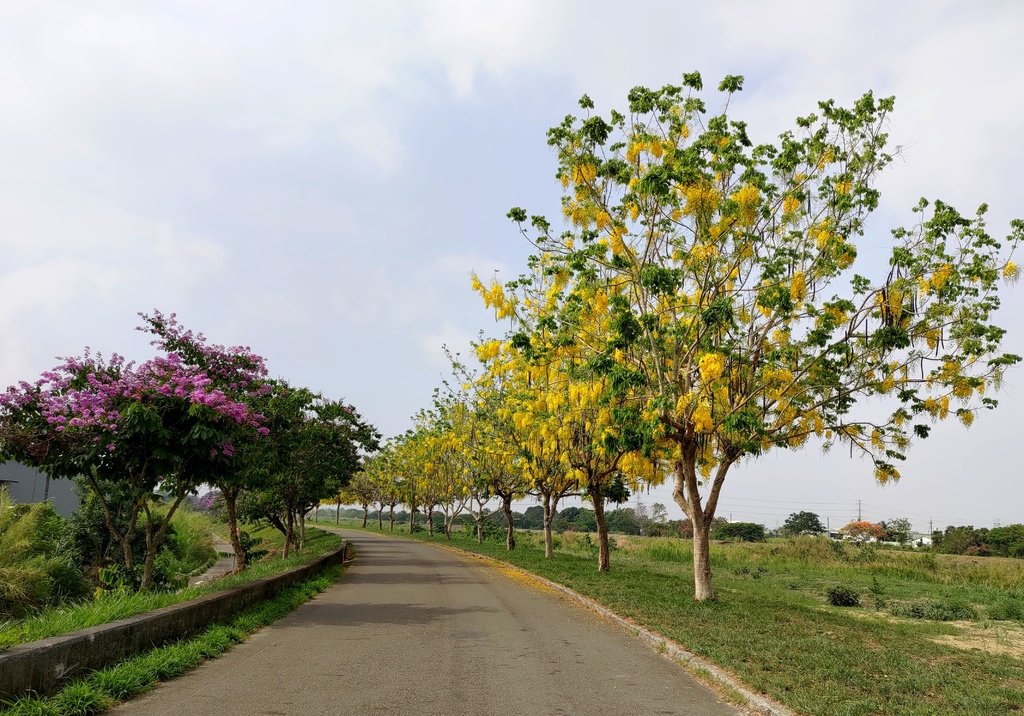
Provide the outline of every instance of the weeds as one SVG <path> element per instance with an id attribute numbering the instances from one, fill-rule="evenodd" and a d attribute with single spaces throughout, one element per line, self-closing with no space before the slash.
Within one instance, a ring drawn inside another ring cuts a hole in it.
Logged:
<path id="1" fill-rule="evenodd" d="M 271 599 L 241 613 L 228 623 L 211 627 L 195 637 L 158 648 L 73 682 L 48 699 L 31 696 L 1 705 L 0 716 L 89 716 L 100 713 L 119 701 L 148 690 L 156 682 L 178 676 L 201 663 L 226 651 L 254 631 L 280 618 L 328 587 L 341 573 L 340 567 L 331 567 L 320 575 L 289 587 Z"/>

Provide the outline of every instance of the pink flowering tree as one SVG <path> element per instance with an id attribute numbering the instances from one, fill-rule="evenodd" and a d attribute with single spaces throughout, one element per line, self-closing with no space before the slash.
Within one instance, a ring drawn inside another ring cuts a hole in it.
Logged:
<path id="1" fill-rule="evenodd" d="M 270 431 L 265 417 L 273 391 L 264 359 L 246 346 L 227 347 L 208 343 L 205 335 L 183 328 L 174 314 L 166 315 L 154 310 L 153 314 L 139 314 L 144 323 L 137 330 L 154 335 L 152 345 L 166 353 L 176 355 L 185 364 L 204 373 L 217 390 L 237 404 L 246 406 L 254 420 L 240 420 L 231 425 L 232 433 L 223 444 L 230 453 L 206 478 L 206 482 L 217 487 L 223 497 L 231 544 L 235 556 L 236 572 L 246 567 L 246 554 L 241 544 L 238 522 L 238 499 L 243 489 L 256 489 L 266 480 L 267 474 L 259 464 Z"/>
<path id="2" fill-rule="evenodd" d="M 154 332 L 154 321 L 171 332 L 171 339 L 159 335 L 155 343 L 163 353 L 137 366 L 116 354 L 107 359 L 88 351 L 81 357 L 67 359 L 33 383 L 22 382 L 0 395 L 0 452 L 58 477 L 83 476 L 102 507 L 107 529 L 122 548 L 127 571 L 138 576 L 140 589 L 148 589 L 152 581 L 154 560 L 180 503 L 202 483 L 217 483 L 217 477 L 229 471 L 239 437 L 266 435 L 263 417 L 249 406 L 247 392 L 259 393 L 256 378 L 266 374 L 261 359 L 242 349 L 211 349 L 211 359 L 204 365 L 183 345 L 174 344 L 188 336 L 196 346 L 204 346 L 206 340 L 181 329 L 173 317 L 145 316 L 143 330 Z M 115 495 L 131 504 L 126 527 L 118 527 L 110 508 Z M 146 554 L 140 570 L 130 547 L 138 529 L 145 536 Z M 233 358 L 237 365 L 250 365 L 235 382 L 227 378 Z M 158 489 L 169 497 L 165 509 L 157 509 Z"/>

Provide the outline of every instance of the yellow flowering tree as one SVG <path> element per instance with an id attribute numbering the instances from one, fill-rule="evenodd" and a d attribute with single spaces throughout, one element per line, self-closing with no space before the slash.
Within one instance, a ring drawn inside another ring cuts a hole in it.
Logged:
<path id="1" fill-rule="evenodd" d="M 866 94 L 848 108 L 827 100 L 772 144 L 753 145 L 744 123 L 721 113 L 710 116 L 701 98 L 701 77 L 693 72 L 678 86 L 630 91 L 628 112 L 597 116 L 588 97 L 581 99 L 583 117 L 570 117 L 549 132 L 549 143 L 557 149 L 566 229 L 557 232 L 546 219 L 515 208 L 508 214 L 565 276 L 567 296 L 559 313 L 562 335 L 575 334 L 569 362 L 590 372 L 577 391 L 612 384 L 622 405 L 630 407 L 662 450 L 659 461 L 674 477 L 674 498 L 693 523 L 695 598 L 713 599 L 708 535 L 728 472 L 740 461 L 776 448 L 798 448 L 814 437 L 828 447 L 841 442 L 870 459 L 879 482 L 899 479 L 897 465 L 914 437 L 927 438 L 932 422 L 953 417 L 970 426 L 979 409 L 993 408 L 1002 371 L 1020 358 L 999 352 L 1004 331 L 992 323 L 1001 280 L 1015 278 L 1019 270 L 1009 257 L 1024 232 L 1023 223 L 1014 222 L 1007 242 L 996 241 L 986 230 L 983 207 L 971 218 L 940 202 L 918 204 L 915 226 L 895 230 L 887 267 L 872 279 L 856 273 L 857 243 L 879 198 L 873 183 L 887 163 L 885 124 L 895 102 Z M 488 301 L 501 313 L 516 310 L 500 292 L 489 288 Z M 729 97 L 742 88 L 742 77 L 725 78 L 718 89 Z"/>
<path id="2" fill-rule="evenodd" d="M 603 292 L 573 296 L 574 301 L 564 301 L 569 273 L 563 268 L 548 269 L 549 254 L 532 261 L 533 273 L 508 284 L 501 291 L 481 285 L 475 286 L 499 313 L 514 319 L 508 340 L 487 342 L 478 347 L 478 357 L 492 375 L 499 375 L 511 384 L 503 396 L 504 409 L 496 415 L 504 417 L 524 459 L 520 463 L 539 480 L 534 484 L 549 496 L 545 506 L 547 551 L 550 556 L 550 497 L 577 487 L 592 502 L 598 531 L 598 570 L 610 570 L 610 554 L 605 502 L 623 502 L 640 483 L 656 481 L 660 473 L 650 455 L 654 446 L 637 409 L 633 381 L 625 372 L 591 360 L 588 347 L 606 341 L 612 327 Z"/>

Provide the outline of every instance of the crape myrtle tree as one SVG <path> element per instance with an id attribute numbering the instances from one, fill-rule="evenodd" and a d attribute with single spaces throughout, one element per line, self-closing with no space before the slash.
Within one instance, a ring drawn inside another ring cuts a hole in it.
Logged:
<path id="1" fill-rule="evenodd" d="M 240 435 L 266 437 L 263 416 L 253 411 L 241 395 L 233 395 L 218 387 L 217 377 L 204 367 L 190 363 L 170 345 L 160 345 L 164 353 L 136 366 L 115 353 L 108 360 L 87 350 L 81 357 L 67 359 L 33 383 L 21 382 L 0 396 L 0 441 L 3 453 L 56 477 L 82 477 L 101 505 L 107 529 L 123 551 L 127 578 L 147 590 L 151 585 L 155 558 L 179 505 L 196 489 L 230 466 L 234 453 L 233 441 Z M 147 547 L 141 568 L 135 562 L 131 544 L 140 529 Z M 129 505 L 123 520 L 114 519 L 112 502 Z M 160 508 L 160 491 L 167 496 L 168 504 Z"/>
<path id="2" fill-rule="evenodd" d="M 918 203 L 913 227 L 893 229 L 888 265 L 870 278 L 855 266 L 866 220 L 879 201 L 876 179 L 889 160 L 885 127 L 895 100 L 866 94 L 848 108 L 826 100 L 773 143 L 753 145 L 744 122 L 728 117 L 728 99 L 743 86 L 741 76 L 726 77 L 720 85 L 726 108 L 712 115 L 701 98 L 702 77 L 692 72 L 678 85 L 630 90 L 627 111 L 598 116 L 589 97 L 581 99 L 582 117 L 568 116 L 547 135 L 557 154 L 567 228 L 560 232 L 546 219 L 515 207 L 509 215 L 542 253 L 558 261 L 566 275 L 566 297 L 560 320 L 578 325 L 576 366 L 583 366 L 589 385 L 629 381 L 634 410 L 664 449 L 674 482 L 674 498 L 693 524 L 695 599 L 713 599 L 708 535 L 728 473 L 737 463 L 777 448 L 798 448 L 814 437 L 827 448 L 842 443 L 871 461 L 878 482 L 894 481 L 912 437 L 927 438 L 933 422 L 955 417 L 969 427 L 979 410 L 993 408 L 1002 372 L 1019 357 L 999 352 L 1004 331 L 993 323 L 1000 280 L 1015 278 L 1019 270 L 1009 257 L 1024 231 L 1024 223 L 1014 221 L 1007 242 L 996 241 L 985 228 L 985 205 L 968 217 L 942 201 Z M 596 319 L 580 308 L 599 302 L 604 312 Z"/>
<path id="3" fill-rule="evenodd" d="M 264 359 L 245 346 L 227 347 L 208 343 L 203 333 L 196 333 L 182 326 L 174 313 L 168 315 L 155 311 L 151 314 L 139 314 L 144 323 L 137 330 L 154 335 L 152 345 L 164 351 L 178 355 L 185 364 L 202 371 L 208 376 L 213 387 L 246 404 L 262 418 L 262 411 L 268 409 L 273 386 L 267 379 L 268 373 Z M 235 559 L 235 571 L 243 571 L 246 566 L 246 552 L 241 545 L 237 515 L 238 497 L 243 488 L 255 488 L 266 475 L 258 461 L 270 430 L 262 424 L 254 431 L 247 423 L 240 423 L 225 444 L 231 459 L 223 460 L 207 478 L 207 482 L 215 486 L 222 496 L 230 540 Z"/>

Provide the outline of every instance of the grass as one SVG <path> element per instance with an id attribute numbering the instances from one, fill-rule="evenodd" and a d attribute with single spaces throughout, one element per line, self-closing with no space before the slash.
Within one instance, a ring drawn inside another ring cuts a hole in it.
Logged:
<path id="1" fill-rule="evenodd" d="M 273 598 L 240 613 L 228 623 L 214 626 L 191 638 L 160 647 L 72 682 L 55 695 L 44 698 L 32 696 L 5 703 L 0 708 L 0 716 L 87 716 L 100 713 L 118 702 L 149 690 L 156 682 L 177 676 L 226 651 L 256 630 L 277 620 L 328 587 L 341 573 L 341 567 L 331 567 L 316 577 L 298 583 L 284 590 Z"/>
<path id="2" fill-rule="evenodd" d="M 544 560 L 540 535 L 521 532 L 517 549 L 508 554 L 502 542 L 488 541 L 480 545 L 467 535 L 456 535 L 453 545 L 506 561 L 576 590 L 738 675 L 747 684 L 801 713 L 843 716 L 866 714 L 1005 714 L 1024 710 L 1024 650 L 1016 650 L 1024 641 L 1024 561 L 993 558 L 961 558 L 837 545 L 823 539 L 776 540 L 763 544 L 715 544 L 711 550 L 717 601 L 694 603 L 690 543 L 682 540 L 615 536 L 611 573 L 597 573 L 595 552 L 579 535 L 563 534 L 554 560 Z M 891 607 L 904 604 L 927 604 L 926 616 L 946 615 L 960 604 L 977 615 L 973 621 L 949 622 L 893 616 Z M 825 591 L 840 584 L 861 594 L 861 607 L 829 606 Z M 344 527 L 358 527 L 359 521 L 349 521 Z"/>
<path id="3" fill-rule="evenodd" d="M 192 599 L 205 594 L 245 584 L 309 562 L 339 547 L 342 541 L 339 536 L 321 530 L 309 529 L 303 552 L 285 559 L 273 554 L 249 566 L 244 572 L 173 592 L 124 593 L 108 592 L 88 601 L 44 609 L 37 614 L 23 619 L 0 622 L 0 650 L 19 644 L 84 629 Z M 276 538 L 277 531 L 270 527 L 259 530 L 250 530 L 250 534 L 263 538 L 272 549 L 280 547 L 281 540 Z"/>

